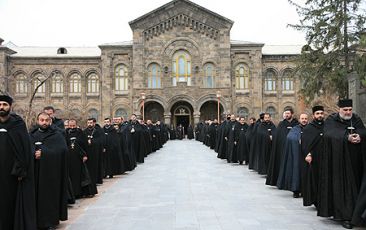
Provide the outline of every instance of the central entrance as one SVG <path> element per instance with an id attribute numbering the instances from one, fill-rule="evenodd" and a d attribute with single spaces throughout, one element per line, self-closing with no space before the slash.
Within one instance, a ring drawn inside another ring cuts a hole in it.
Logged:
<path id="1" fill-rule="evenodd" d="M 184 129 L 185 134 L 188 127 L 191 124 L 193 127 L 193 108 L 189 103 L 184 101 L 179 101 L 181 102 L 178 102 L 173 105 L 171 110 L 172 118 L 171 117 L 173 128 L 175 129 L 180 125 L 181 125 L 185 128 Z"/>

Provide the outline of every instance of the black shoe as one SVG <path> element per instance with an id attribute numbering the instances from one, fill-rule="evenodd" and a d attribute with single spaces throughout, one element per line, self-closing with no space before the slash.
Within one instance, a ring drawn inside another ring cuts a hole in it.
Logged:
<path id="1" fill-rule="evenodd" d="M 353 227 L 353 226 L 350 221 L 343 221 L 342 226 L 347 229 L 352 229 Z"/>
<path id="2" fill-rule="evenodd" d="M 293 192 L 293 198 L 300 198 L 300 193 L 298 192 Z"/>
<path id="3" fill-rule="evenodd" d="M 243 165 L 243 161 L 240 161 L 239 164 L 242 165 Z"/>

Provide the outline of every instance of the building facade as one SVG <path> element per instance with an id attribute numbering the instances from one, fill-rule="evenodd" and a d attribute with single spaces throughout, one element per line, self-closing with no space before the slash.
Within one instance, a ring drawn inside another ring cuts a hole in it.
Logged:
<path id="1" fill-rule="evenodd" d="M 200 120 L 213 119 L 228 113 L 234 113 L 245 117 L 256 116 L 262 111 L 270 112 L 275 120 L 279 120 L 284 107 L 292 107 L 296 112 L 302 110 L 299 100 L 299 79 L 291 75 L 294 67 L 293 58 L 301 51 L 301 46 L 274 46 L 251 42 L 230 40 L 230 31 L 234 22 L 188 0 L 174 0 L 130 22 L 130 26 L 133 32 L 133 41 L 126 42 L 103 44 L 98 47 L 19 47 L 10 43 L 0 46 L 0 72 L 2 90 L 10 93 L 15 99 L 14 110 L 23 115 L 34 92 L 33 109 L 36 113 L 46 105 L 53 105 L 61 117 L 66 118 L 96 117 L 99 121 L 106 117 L 125 116 L 134 113 L 146 119 L 160 120 L 169 125 L 183 124 L 184 126 L 197 124 Z"/>

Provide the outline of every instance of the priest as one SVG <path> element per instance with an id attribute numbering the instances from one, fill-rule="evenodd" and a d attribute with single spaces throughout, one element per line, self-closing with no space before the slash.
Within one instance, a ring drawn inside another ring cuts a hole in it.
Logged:
<path id="1" fill-rule="evenodd" d="M 348 99 L 338 101 L 339 111 L 330 115 L 326 120 L 324 126 L 324 151 L 321 157 L 320 190 L 318 209 L 318 215 L 325 217 L 333 216 L 335 219 L 344 221 L 342 225 L 344 228 L 351 229 L 352 225 L 351 221 L 356 204 L 357 198 L 359 194 L 362 178 L 364 165 L 362 156 L 365 152 L 366 130 L 362 121 L 358 115 L 353 113 L 352 109 L 352 100 Z"/>
<path id="2" fill-rule="evenodd" d="M 34 186 L 34 181 L 33 160 L 30 139 L 24 122 L 20 116 L 10 112 L 12 107 L 13 99 L 6 95 L 0 95 L 0 170 L 0 182 L 1 186 L 0 193 L 0 230 L 36 230 L 36 218 Z"/>
<path id="3" fill-rule="evenodd" d="M 246 122 L 244 117 L 240 117 L 239 120 L 237 139 L 237 149 L 236 154 L 237 152 L 237 158 L 239 162 L 239 164 L 243 164 L 244 160 L 246 164 L 248 163 L 248 159 L 249 155 L 247 147 L 246 133 L 248 129 L 248 126 Z"/>
<path id="4" fill-rule="evenodd" d="M 303 206 L 309 206 L 313 205 L 317 206 L 318 200 L 319 174 L 320 169 L 319 166 L 319 156 L 323 153 L 324 149 L 323 139 L 324 129 L 324 106 L 314 106 L 312 109 L 313 116 L 313 120 L 304 128 L 301 141 L 302 153 L 301 165 L 302 173 L 301 178 L 302 186 Z"/>
<path id="5" fill-rule="evenodd" d="M 273 137 L 273 141 L 272 152 L 271 152 L 266 181 L 266 185 L 276 186 L 277 182 L 280 168 L 280 166 L 284 151 L 284 147 L 287 135 L 291 129 L 295 126 L 299 124 L 297 119 L 294 116 L 294 112 L 292 108 L 286 108 L 283 115 L 284 119 L 278 125 L 276 133 Z"/>
<path id="6" fill-rule="evenodd" d="M 67 187 L 68 179 L 66 163 L 67 146 L 66 141 L 62 133 L 59 132 L 55 126 L 51 126 L 51 118 L 47 113 L 43 112 L 37 116 L 37 126 L 30 134 L 32 143 L 35 151 L 34 155 L 35 163 L 35 178 L 37 217 L 37 226 L 41 229 L 53 229 L 58 225 L 60 220 L 62 221 L 67 220 Z"/>

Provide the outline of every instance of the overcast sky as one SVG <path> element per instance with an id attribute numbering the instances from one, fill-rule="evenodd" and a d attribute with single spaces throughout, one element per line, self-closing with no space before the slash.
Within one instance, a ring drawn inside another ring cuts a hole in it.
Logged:
<path id="1" fill-rule="evenodd" d="M 0 0 L 0 37 L 7 42 L 11 41 L 19 46 L 95 46 L 105 43 L 127 41 L 132 40 L 132 31 L 127 23 L 169 2 L 169 0 L 44 0 Z M 287 0 L 191 0 L 195 3 L 234 21 L 231 31 L 231 39 L 255 42 L 262 42 L 268 44 L 305 44 L 304 34 L 286 26 L 290 23 L 297 23 L 299 19 L 294 7 L 289 4 Z"/>

